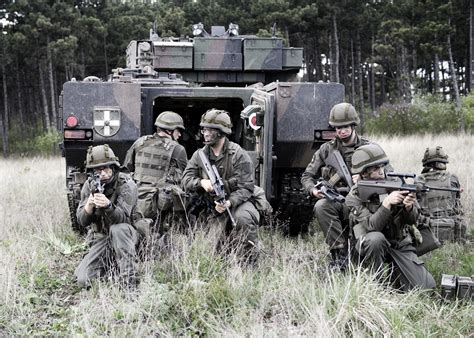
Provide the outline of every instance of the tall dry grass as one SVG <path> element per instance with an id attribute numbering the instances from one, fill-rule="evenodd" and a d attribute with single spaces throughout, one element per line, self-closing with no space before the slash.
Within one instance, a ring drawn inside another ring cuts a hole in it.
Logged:
<path id="1" fill-rule="evenodd" d="M 319 233 L 310 238 L 288 238 L 268 229 L 260 229 L 266 253 L 262 256 L 257 267 L 241 265 L 234 253 L 224 256 L 215 251 L 216 239 L 207 232 L 199 231 L 192 237 L 177 233 L 173 234 L 170 249 L 162 251 L 159 255 L 140 264 L 141 282 L 137 293 L 129 295 L 111 280 L 97 283 L 89 290 L 80 290 L 75 286 L 73 272 L 86 250 L 81 238 L 70 230 L 64 183 L 65 161 L 59 158 L 0 161 L 0 217 L 0 335 L 125 336 L 188 335 L 235 336 L 284 336 L 297 335 L 335 337 L 350 335 L 405 336 L 467 336 L 474 332 L 472 320 L 473 304 L 447 303 L 416 291 L 401 295 L 380 284 L 362 270 L 353 270 L 346 274 L 332 274 L 327 271 L 326 247 Z M 420 172 L 420 161 L 425 147 L 438 144 L 444 146 L 450 157 L 450 168 L 458 174 L 465 189 L 464 204 L 472 215 L 472 179 L 469 171 L 459 169 L 473 165 L 464 161 L 473 145 L 472 136 L 442 136 L 436 137 L 380 138 L 376 139 L 386 150 L 396 169 Z M 460 255 L 468 257 L 466 262 L 473 261 L 473 253 L 457 244 L 438 250 L 441 255 L 427 257 L 428 263 L 450 273 Z"/>

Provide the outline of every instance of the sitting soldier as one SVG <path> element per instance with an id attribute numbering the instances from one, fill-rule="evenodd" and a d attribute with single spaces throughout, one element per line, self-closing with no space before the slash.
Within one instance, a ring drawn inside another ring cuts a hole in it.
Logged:
<path id="1" fill-rule="evenodd" d="M 352 173 L 360 175 L 359 180 L 353 187 L 346 199 L 346 203 L 350 211 L 349 217 L 353 236 L 356 241 L 355 249 L 359 255 L 359 261 L 367 265 L 379 276 L 383 275 L 383 268 L 385 263 L 390 263 L 393 268 L 392 280 L 396 286 L 405 291 L 415 288 L 428 289 L 434 288 L 436 284 L 432 276 L 426 269 L 423 262 L 418 258 L 414 244 L 416 237 L 411 234 L 418 214 L 415 195 L 405 190 L 392 192 L 384 195 L 372 194 L 368 201 L 361 200 L 359 182 L 366 180 L 376 180 L 381 181 L 386 180 L 385 167 L 390 161 L 381 147 L 376 144 L 370 144 L 359 147 L 354 153 L 352 159 Z"/>
<path id="2" fill-rule="evenodd" d="M 254 200 L 254 190 L 254 166 L 247 152 L 234 142 L 229 141 L 228 137 L 231 133 L 232 123 L 229 115 L 225 110 L 210 109 L 202 116 L 200 124 L 205 146 L 194 153 L 183 174 L 183 185 L 186 191 L 202 197 L 208 207 L 200 210 L 200 219 L 203 219 L 205 224 L 211 223 L 216 225 L 215 229 L 219 229 L 220 234 L 229 233 L 232 239 L 240 242 L 244 250 L 244 255 L 248 257 L 251 261 L 255 260 L 259 250 L 257 233 L 257 229 L 260 219 L 259 211 Z M 202 156 L 204 156 L 210 165 L 214 165 L 222 179 L 225 196 L 222 200 L 217 196 L 204 162 Z M 230 221 L 235 220 L 234 224 Z"/>
<path id="3" fill-rule="evenodd" d="M 137 281 L 137 261 L 136 246 L 138 242 L 138 233 L 132 225 L 132 213 L 137 201 L 137 190 L 136 185 L 130 175 L 119 171 L 120 165 L 111 148 L 107 144 L 88 148 L 86 163 L 86 169 L 94 175 L 88 179 L 82 187 L 80 203 L 77 210 L 77 219 L 80 226 L 90 228 L 88 236 L 90 247 L 89 251 L 81 261 L 75 272 L 79 286 L 85 287 L 90 286 L 91 280 L 103 276 L 108 272 L 118 271 L 120 280 L 126 287 L 135 288 Z"/>
<path id="4" fill-rule="evenodd" d="M 463 215 L 463 210 L 460 199 L 462 190 L 457 176 L 447 171 L 448 156 L 440 146 L 430 148 L 426 148 L 422 162 L 423 168 L 420 176 L 418 176 L 418 181 L 431 187 L 442 188 L 454 188 L 460 190 L 455 192 L 445 191 L 431 190 L 418 196 L 421 209 L 418 223 L 422 224 L 429 225 L 433 233 L 441 242 L 448 241 L 464 241 L 466 237 L 466 224 Z"/>

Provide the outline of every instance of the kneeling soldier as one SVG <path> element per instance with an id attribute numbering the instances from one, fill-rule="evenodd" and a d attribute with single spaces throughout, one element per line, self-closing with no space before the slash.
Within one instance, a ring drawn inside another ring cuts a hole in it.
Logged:
<path id="1" fill-rule="evenodd" d="M 119 171 L 119 163 L 112 150 L 107 144 L 88 148 L 86 163 L 86 169 L 94 175 L 83 185 L 81 193 L 81 201 L 78 207 L 77 214 L 78 223 L 84 227 L 90 226 L 88 237 L 90 243 L 90 249 L 78 266 L 75 272 L 79 286 L 90 286 L 91 280 L 105 275 L 117 268 L 120 280 L 125 286 L 133 288 L 137 282 L 137 262 L 136 247 L 138 240 L 138 233 L 131 224 L 132 211 L 137 201 L 137 188 L 130 175 Z"/>
<path id="2" fill-rule="evenodd" d="M 363 201 L 359 196 L 358 187 L 356 183 L 347 197 L 346 203 L 350 211 L 350 223 L 356 241 L 355 248 L 363 262 L 368 265 L 379 275 L 383 272 L 384 263 L 391 263 L 394 269 L 392 277 L 399 287 L 405 291 L 415 288 L 430 289 L 435 288 L 435 281 L 418 257 L 414 245 L 414 239 L 410 234 L 410 227 L 414 225 L 418 214 L 415 195 L 406 191 L 393 191 L 389 194 L 381 195 L 373 194 L 368 201 Z M 390 161 L 381 147 L 375 144 L 370 144 L 358 148 L 354 153 L 352 159 L 352 174 L 360 174 L 360 180 L 386 180 L 385 167 Z"/>

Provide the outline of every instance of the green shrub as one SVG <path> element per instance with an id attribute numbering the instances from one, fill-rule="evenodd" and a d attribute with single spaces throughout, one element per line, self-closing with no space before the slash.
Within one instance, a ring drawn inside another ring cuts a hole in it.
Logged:
<path id="1" fill-rule="evenodd" d="M 366 124 L 366 131 L 372 134 L 383 134 L 388 133 L 402 135 L 430 133 L 436 134 L 450 132 L 458 132 L 460 124 L 460 117 L 457 115 L 454 103 L 445 101 L 441 96 L 429 95 L 415 97 L 412 103 L 397 103 L 395 104 L 387 103 L 379 107 L 377 116 L 368 116 Z M 462 99 L 462 113 L 464 118 L 465 128 L 466 132 L 471 132 L 474 128 L 474 93 Z"/>

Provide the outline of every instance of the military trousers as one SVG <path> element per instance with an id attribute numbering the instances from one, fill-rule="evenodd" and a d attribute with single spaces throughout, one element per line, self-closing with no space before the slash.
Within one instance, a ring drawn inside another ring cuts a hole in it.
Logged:
<path id="1" fill-rule="evenodd" d="M 332 202 L 324 198 L 318 200 L 315 205 L 313 211 L 324 234 L 326 243 L 329 245 L 330 250 L 347 248 L 349 236 L 349 209 L 344 203 Z"/>
<path id="2" fill-rule="evenodd" d="M 392 243 L 388 241 L 383 233 L 374 231 L 360 237 L 357 242 L 355 247 L 358 254 L 359 263 L 369 266 L 375 273 L 382 274 L 385 262 L 393 263 L 394 267 L 392 279 L 399 286 L 401 290 L 406 291 L 416 288 L 427 289 L 432 289 L 437 287 L 433 277 L 425 267 L 423 262 L 419 258 L 416 253 L 416 249 L 409 243 L 405 241 L 405 243 L 400 242 Z"/>
<path id="3" fill-rule="evenodd" d="M 117 270 L 119 275 L 119 279 L 126 284 L 132 283 L 136 283 L 137 261 L 136 246 L 138 242 L 138 233 L 131 225 L 124 223 L 111 225 L 108 234 L 93 240 L 92 244 L 89 251 L 84 257 L 75 271 L 78 284 L 82 287 L 90 286 L 92 280 L 103 276 L 112 271 Z"/>

